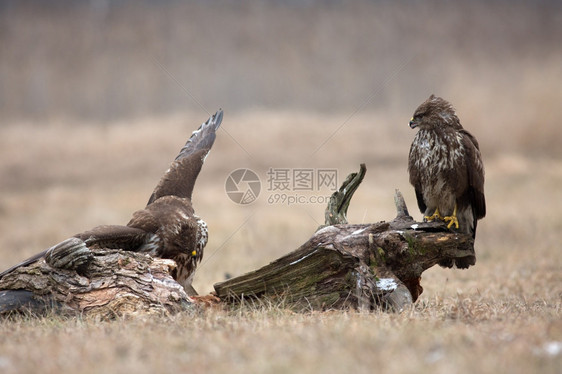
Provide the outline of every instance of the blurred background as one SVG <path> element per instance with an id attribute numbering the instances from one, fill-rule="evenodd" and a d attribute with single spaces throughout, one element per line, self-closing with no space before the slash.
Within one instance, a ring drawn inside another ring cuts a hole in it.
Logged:
<path id="1" fill-rule="evenodd" d="M 99 224 L 126 223 L 134 210 L 142 209 L 160 177 L 192 131 L 220 106 L 226 113 L 214 147 L 194 190 L 195 209 L 209 223 L 211 239 L 195 285 L 206 292 L 227 273 L 235 275 L 260 266 L 303 243 L 323 220 L 324 204 L 269 204 L 266 182 L 268 168 L 336 168 L 340 182 L 364 161 L 369 171 L 350 208 L 350 222 L 371 222 L 393 219 L 393 189 L 403 190 L 412 214 L 420 218 L 406 172 L 407 152 L 415 133 L 406 126 L 415 108 L 433 93 L 452 102 L 463 124 L 480 142 L 487 172 L 488 217 L 480 223 L 476 251 L 484 264 L 519 246 L 542 239 L 536 251 L 555 247 L 561 214 L 562 150 L 559 120 L 562 116 L 562 3 L 558 1 L 339 1 L 335 0 L 237 1 L 8 1 L 0 0 L 0 268 L 6 267 L 73 234 Z M 230 172 L 238 168 L 252 168 L 262 179 L 262 195 L 251 206 L 233 204 L 224 191 L 224 183 Z"/>

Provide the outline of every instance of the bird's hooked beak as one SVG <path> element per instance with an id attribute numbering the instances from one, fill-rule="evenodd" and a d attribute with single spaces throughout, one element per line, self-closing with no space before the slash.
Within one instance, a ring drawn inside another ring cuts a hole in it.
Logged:
<path id="1" fill-rule="evenodd" d="M 418 125 L 414 120 L 413 116 L 409 122 L 409 127 L 412 129 L 416 128 Z"/>

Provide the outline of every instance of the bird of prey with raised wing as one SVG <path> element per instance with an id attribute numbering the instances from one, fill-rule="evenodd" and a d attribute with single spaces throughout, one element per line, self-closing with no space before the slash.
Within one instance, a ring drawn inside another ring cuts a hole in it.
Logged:
<path id="1" fill-rule="evenodd" d="M 213 144 L 224 114 L 220 109 L 198 128 L 194 131 L 158 184 L 149 199 L 146 207 L 134 213 L 132 218 L 125 226 L 117 225 L 103 225 L 75 235 L 91 248 L 109 248 L 148 253 L 152 256 L 174 260 L 177 266 L 171 275 L 191 295 L 197 294 L 191 284 L 197 265 L 203 257 L 203 251 L 208 239 L 208 232 L 206 223 L 194 213 L 191 199 L 194 185 L 204 162 Z M 1 273 L 0 278 L 20 266 L 26 266 L 43 257 L 48 249 Z"/>

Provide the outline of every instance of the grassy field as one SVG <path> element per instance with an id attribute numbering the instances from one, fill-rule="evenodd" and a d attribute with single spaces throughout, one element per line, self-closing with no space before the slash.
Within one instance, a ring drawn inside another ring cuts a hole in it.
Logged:
<path id="1" fill-rule="evenodd" d="M 389 372 L 553 372 L 560 370 L 562 335 L 562 265 L 558 251 L 562 214 L 562 160 L 546 156 L 526 156 L 510 153 L 490 153 L 484 148 L 488 216 L 480 223 L 476 244 L 478 264 L 466 271 L 432 268 L 423 275 L 424 292 L 413 309 L 402 314 L 339 312 L 295 314 L 274 305 L 255 310 L 215 311 L 194 315 L 104 322 L 53 317 L 0 322 L 0 367 L 4 373 L 38 372 L 168 372 L 176 368 L 196 372 L 311 372 L 374 371 L 377 367 Z M 225 113 L 224 126 L 199 178 L 194 196 L 196 210 L 209 224 L 211 237 L 194 285 L 203 294 L 228 274 L 237 275 L 265 264 L 303 243 L 322 220 L 324 205 L 316 204 L 287 206 L 267 204 L 266 173 L 269 167 L 330 167 L 338 169 L 340 181 L 362 161 L 367 162 L 368 175 L 353 199 L 349 216 L 351 222 L 371 222 L 393 218 L 393 188 L 401 188 L 413 214 L 417 215 L 414 193 L 407 183 L 406 152 L 414 132 L 406 128 L 409 112 L 401 119 L 381 116 L 376 113 L 360 114 L 314 155 L 310 152 L 326 135 L 324 128 L 335 129 L 346 117 L 310 113 L 269 111 L 232 115 Z M 206 117 L 188 113 L 177 116 L 101 126 L 78 126 L 62 121 L 43 127 L 22 123 L 0 128 L 2 197 L 0 201 L 0 267 L 4 268 L 67 237 L 101 223 L 125 223 L 133 211 L 143 207 L 153 187 L 187 136 Z M 227 175 L 238 166 L 254 169 L 263 182 L 263 193 L 253 205 L 239 206 L 229 200 L 223 188 Z M 375 143 L 362 135 L 372 127 L 380 128 Z M 467 117 L 464 125 L 480 136 L 481 128 Z M 389 123 L 396 134 L 384 128 Z M 271 148 L 269 142 L 283 146 Z"/>
<path id="2" fill-rule="evenodd" d="M 271 204 L 267 173 L 270 168 L 336 168 L 339 183 L 363 161 L 368 173 L 350 205 L 349 222 L 375 222 L 394 218 L 394 188 L 402 190 L 412 215 L 420 219 L 406 169 L 408 149 L 415 132 L 406 126 L 416 106 L 433 93 L 453 102 L 462 123 L 480 142 L 486 170 L 487 217 L 478 224 L 475 267 L 462 271 L 435 267 L 422 274 L 423 293 L 413 308 L 401 314 L 340 312 L 294 314 L 277 305 L 153 318 L 134 318 L 105 322 L 52 316 L 36 319 L 0 320 L 0 373 L 213 372 L 250 373 L 254 372 L 531 373 L 559 373 L 562 366 L 562 259 L 560 255 L 562 224 L 562 135 L 560 131 L 562 64 L 562 8 L 554 1 L 514 2 L 498 1 L 454 2 L 307 2 L 168 2 L 160 7 L 148 1 L 137 7 L 130 2 L 85 2 L 79 6 L 0 1 L 0 270 L 77 233 L 101 224 L 125 224 L 135 210 L 143 208 L 160 177 L 193 130 L 220 106 L 226 110 L 223 125 L 196 185 L 193 199 L 196 211 L 209 225 L 210 239 L 193 285 L 202 295 L 212 291 L 214 282 L 258 268 L 303 244 L 323 221 L 324 204 Z M 228 174 L 238 168 L 251 168 L 262 180 L 262 192 L 255 203 L 243 206 L 233 203 L 224 191 Z M 305 196 L 327 196 L 331 191 L 319 190 Z"/>

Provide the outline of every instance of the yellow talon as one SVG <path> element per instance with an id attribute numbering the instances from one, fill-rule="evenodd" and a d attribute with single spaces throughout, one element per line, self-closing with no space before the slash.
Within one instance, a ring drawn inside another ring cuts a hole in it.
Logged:
<path id="1" fill-rule="evenodd" d="M 459 229 L 459 223 L 457 217 L 456 218 L 457 212 L 457 205 L 455 204 L 454 210 L 452 215 L 444 217 L 443 219 L 445 222 L 449 222 L 447 226 L 447 228 L 451 228 L 454 223 L 456 229 Z"/>
<path id="2" fill-rule="evenodd" d="M 447 228 L 451 228 L 454 223 L 456 229 L 457 229 L 459 228 L 459 224 L 457 218 L 454 216 L 450 216 L 443 219 L 446 221 L 450 221 L 448 225 L 447 224 Z"/>
<path id="3" fill-rule="evenodd" d="M 424 216 L 424 219 L 429 222 L 434 221 L 432 220 L 438 219 L 442 220 L 444 219 L 441 215 L 438 209 L 437 207 L 433 215 L 429 216 Z"/>

